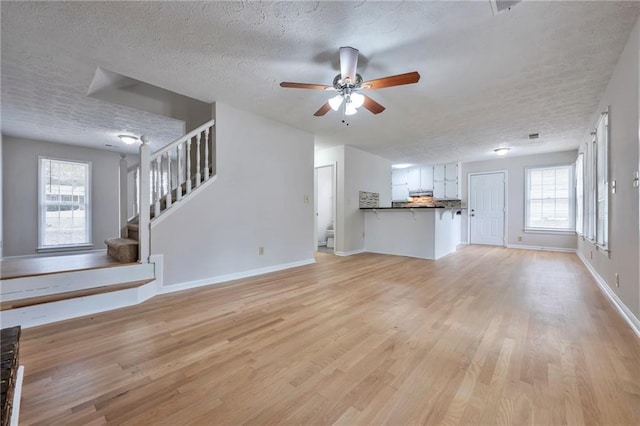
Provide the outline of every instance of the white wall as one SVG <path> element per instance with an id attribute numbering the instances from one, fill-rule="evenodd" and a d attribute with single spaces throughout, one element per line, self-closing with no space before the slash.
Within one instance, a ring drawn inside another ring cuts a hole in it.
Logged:
<path id="1" fill-rule="evenodd" d="M 594 112 L 590 124 L 594 127 L 601 112 L 609 106 L 610 148 L 609 154 L 610 180 L 617 182 L 617 192 L 609 197 L 609 254 L 599 251 L 589 242 L 579 237 L 578 250 L 595 270 L 606 282 L 609 287 L 635 316 L 640 320 L 640 272 L 638 268 L 640 256 L 640 235 L 639 190 L 632 185 L 632 174 L 638 170 L 639 158 L 640 108 L 639 103 L 640 19 L 635 27 L 615 69 L 612 77 L 597 108 Z M 620 288 L 615 287 L 615 273 L 620 274 Z"/>
<path id="2" fill-rule="evenodd" d="M 391 161 L 350 146 L 346 145 L 320 150 L 315 153 L 315 166 L 318 167 L 331 164 L 337 164 L 337 188 L 336 247 L 336 253 L 341 254 L 347 254 L 364 250 L 365 246 L 364 233 L 364 213 L 359 208 L 359 191 L 375 192 L 380 194 L 380 206 L 391 206 Z"/>
<path id="3" fill-rule="evenodd" d="M 333 227 L 334 199 L 333 190 L 334 192 L 334 184 L 333 180 L 334 174 L 334 167 L 328 166 L 316 168 L 317 174 L 317 241 L 324 243 L 326 242 L 326 231 L 330 226 Z"/>
<path id="4" fill-rule="evenodd" d="M 364 212 L 359 209 L 359 191 L 375 192 L 380 194 L 380 206 L 391 207 L 391 161 L 347 145 L 345 149 L 345 185 L 344 200 L 345 226 L 346 230 L 344 252 L 348 252 L 361 250 L 365 249 L 365 227 Z"/>
<path id="5" fill-rule="evenodd" d="M 217 103 L 216 108 L 217 180 L 152 228 L 151 253 L 164 255 L 164 286 L 206 281 L 225 276 L 313 261 L 314 232 L 313 187 L 313 135 L 270 120 Z M 264 255 L 259 255 L 259 247 L 264 247 Z"/>
<path id="6" fill-rule="evenodd" d="M 104 249 L 104 239 L 119 237 L 119 165 L 120 155 L 115 152 L 41 141 L 37 141 L 4 136 L 3 145 L 2 168 L 3 177 L 2 181 L 3 187 L 2 197 L 3 217 L 4 256 L 32 255 L 37 253 L 38 237 L 38 156 L 46 156 L 63 159 L 83 161 L 90 161 L 92 165 L 91 189 L 92 199 L 92 240 L 94 249 Z"/>
<path id="7" fill-rule="evenodd" d="M 529 167 L 568 164 L 574 162 L 577 156 L 576 150 L 516 157 L 508 156 L 493 160 L 466 163 L 462 163 L 462 201 L 468 205 L 468 175 L 472 173 L 506 170 L 508 183 L 507 188 L 507 244 L 546 248 L 571 249 L 576 249 L 576 235 L 565 235 L 524 233 L 525 173 L 525 168 Z M 467 211 L 464 211 L 461 222 L 462 232 L 461 238 L 463 242 L 468 242 L 468 220 Z M 522 241 L 518 241 L 518 236 L 522 237 Z"/>

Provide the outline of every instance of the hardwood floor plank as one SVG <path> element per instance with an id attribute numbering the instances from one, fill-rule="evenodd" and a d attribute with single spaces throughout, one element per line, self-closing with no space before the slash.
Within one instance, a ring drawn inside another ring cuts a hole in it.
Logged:
<path id="1" fill-rule="evenodd" d="M 318 253 L 316 264 L 223 284 L 155 297 L 139 305 L 22 331 L 21 361 L 26 366 L 20 424 L 263 424 L 439 424 L 446 425 L 509 424 L 640 424 L 640 342 L 603 295 L 575 254 L 470 246 L 437 261 L 371 254 L 341 257 Z"/>

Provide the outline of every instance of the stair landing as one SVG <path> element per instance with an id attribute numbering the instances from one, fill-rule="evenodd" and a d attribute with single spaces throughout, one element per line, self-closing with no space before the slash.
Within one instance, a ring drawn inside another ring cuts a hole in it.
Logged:
<path id="1" fill-rule="evenodd" d="M 22 258 L 8 259 L 0 261 L 0 279 L 4 280 L 8 279 L 42 275 L 81 270 L 87 270 L 111 267 L 122 266 L 123 264 L 108 255 L 105 251 L 80 254 Z"/>

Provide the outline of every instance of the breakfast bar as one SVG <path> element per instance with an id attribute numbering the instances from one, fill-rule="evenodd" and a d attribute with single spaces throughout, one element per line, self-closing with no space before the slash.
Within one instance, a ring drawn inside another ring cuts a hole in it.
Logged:
<path id="1" fill-rule="evenodd" d="M 362 208 L 365 216 L 365 249 L 369 252 L 396 255 L 435 260 L 455 251 L 460 241 L 460 209 L 440 207 L 385 207 L 383 208 Z"/>

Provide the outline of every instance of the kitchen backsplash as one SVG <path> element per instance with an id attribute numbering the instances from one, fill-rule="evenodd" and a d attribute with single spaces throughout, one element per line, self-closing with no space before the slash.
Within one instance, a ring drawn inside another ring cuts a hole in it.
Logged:
<path id="1" fill-rule="evenodd" d="M 369 192 L 363 191 L 359 191 L 359 208 L 374 208 L 379 207 L 379 193 Z"/>

